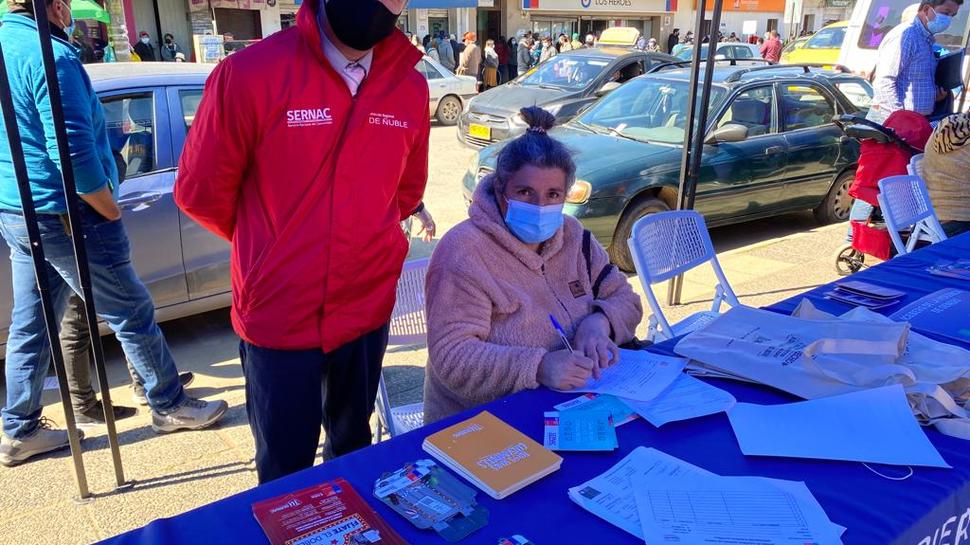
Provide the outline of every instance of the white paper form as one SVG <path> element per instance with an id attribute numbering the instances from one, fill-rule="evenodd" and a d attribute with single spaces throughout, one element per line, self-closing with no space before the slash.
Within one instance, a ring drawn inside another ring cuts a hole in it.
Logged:
<path id="1" fill-rule="evenodd" d="M 768 406 L 739 403 L 727 414 L 744 455 L 774 456 L 869 462 L 897 465 L 906 465 L 950 468 L 916 422 L 901 384 L 887 386 L 803 402 Z"/>
<path id="2" fill-rule="evenodd" d="M 661 475 L 637 476 L 633 481 L 645 543 L 679 543 L 683 545 L 734 545 L 740 543 L 756 543 L 760 545 L 840 545 L 841 527 L 833 524 L 803 483 L 786 483 L 755 477 L 698 477 L 687 479 L 673 479 Z"/>
<path id="3" fill-rule="evenodd" d="M 736 399 L 729 393 L 686 374 L 682 374 L 663 392 L 652 401 L 644 402 L 623 399 L 622 401 L 657 428 L 667 423 L 695 418 L 729 410 L 735 405 Z"/>
<path id="4" fill-rule="evenodd" d="M 588 511 L 635 536 L 643 539 L 641 524 L 631 481 L 633 477 L 656 475 L 677 479 L 694 476 L 713 476 L 715 474 L 654 449 L 641 446 L 637 448 L 606 472 L 578 486 L 569 489 L 568 494 L 572 500 Z"/>
<path id="5" fill-rule="evenodd" d="M 669 386 L 677 377 L 681 375 L 687 360 L 683 358 L 665 356 L 648 352 L 620 349 L 620 361 L 610 368 L 603 370 L 599 380 L 590 379 L 585 386 L 570 391 L 575 392 L 585 392 L 607 394 L 638 401 L 648 401 L 653 399 Z"/>

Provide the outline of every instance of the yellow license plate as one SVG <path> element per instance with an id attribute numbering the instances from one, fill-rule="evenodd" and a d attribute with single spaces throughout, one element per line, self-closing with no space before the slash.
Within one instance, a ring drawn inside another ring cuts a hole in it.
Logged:
<path id="1" fill-rule="evenodd" d="M 491 139 L 491 128 L 486 126 L 475 124 L 469 124 L 469 135 L 473 137 L 489 140 Z"/>

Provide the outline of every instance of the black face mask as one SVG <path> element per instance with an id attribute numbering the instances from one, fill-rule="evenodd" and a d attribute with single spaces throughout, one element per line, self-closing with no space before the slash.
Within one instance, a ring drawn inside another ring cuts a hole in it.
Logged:
<path id="1" fill-rule="evenodd" d="M 360 51 L 369 50 L 395 30 L 398 16 L 390 11 L 378 0 L 328 0 L 325 5 L 327 20 L 337 38 L 347 46 Z"/>

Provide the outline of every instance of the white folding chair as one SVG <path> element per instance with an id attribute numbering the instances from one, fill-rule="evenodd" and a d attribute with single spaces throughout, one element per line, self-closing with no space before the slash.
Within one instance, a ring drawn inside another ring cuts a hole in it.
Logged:
<path id="1" fill-rule="evenodd" d="M 922 162 L 924 156 L 923 152 L 912 156 L 908 165 L 907 166 L 907 171 L 909 175 L 922 176 L 921 168 L 922 168 L 921 162 Z"/>
<path id="2" fill-rule="evenodd" d="M 702 328 L 720 315 L 721 303 L 726 302 L 732 306 L 739 306 L 740 302 L 730 286 L 719 264 L 702 215 L 692 210 L 665 212 L 647 215 L 635 223 L 628 243 L 634 263 L 649 304 L 653 313 L 649 319 L 648 340 L 652 341 L 668 339 Z M 667 320 L 650 286 L 677 276 L 706 262 L 710 262 L 717 280 L 711 311 L 696 313 L 673 325 Z"/>
<path id="3" fill-rule="evenodd" d="M 424 296 L 425 279 L 429 262 L 428 258 L 405 262 L 397 287 L 396 302 L 392 314 L 388 342 L 392 346 L 412 345 L 425 343 L 427 336 L 427 325 Z M 423 403 L 415 403 L 391 408 L 382 370 L 377 401 L 378 423 L 377 440 L 381 442 L 385 430 L 392 437 L 423 426 Z"/>
<path id="4" fill-rule="evenodd" d="M 899 256 L 911 252 L 919 241 L 934 243 L 939 242 L 947 238 L 937 218 L 925 184 L 920 176 L 908 175 L 886 177 L 878 182 L 879 189 L 878 202 L 892 241 Z M 910 234 L 905 244 L 900 235 L 900 231 L 911 230 Z"/>

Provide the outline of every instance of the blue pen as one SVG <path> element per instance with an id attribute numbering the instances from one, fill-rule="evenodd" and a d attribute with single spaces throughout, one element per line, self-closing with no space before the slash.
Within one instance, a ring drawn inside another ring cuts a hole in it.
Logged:
<path id="1" fill-rule="evenodd" d="M 568 339 L 565 331 L 563 328 L 554 317 L 554 316 L 550 314 L 549 317 L 553 327 L 557 330 L 565 346 L 570 352 L 570 353 L 574 353 L 573 349 Z"/>

